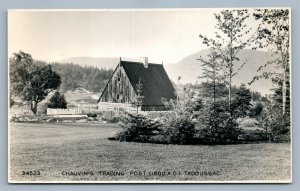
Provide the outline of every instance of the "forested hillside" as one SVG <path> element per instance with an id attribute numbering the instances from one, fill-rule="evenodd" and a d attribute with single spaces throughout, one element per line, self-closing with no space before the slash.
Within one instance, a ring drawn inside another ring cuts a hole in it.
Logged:
<path id="1" fill-rule="evenodd" d="M 76 64 L 70 63 L 60 63 L 56 62 L 54 63 L 50 63 L 52 66 L 53 70 L 57 72 L 61 77 L 62 82 L 60 86 L 60 90 L 63 91 L 74 90 L 77 88 L 81 87 L 89 91 L 96 92 L 101 92 L 104 88 L 113 72 L 113 70 L 111 69 L 100 69 L 96 67 L 92 66 L 85 66 L 83 67 Z M 48 64 L 48 63 L 41 61 L 35 61 L 35 63 L 39 65 L 43 65 Z"/>

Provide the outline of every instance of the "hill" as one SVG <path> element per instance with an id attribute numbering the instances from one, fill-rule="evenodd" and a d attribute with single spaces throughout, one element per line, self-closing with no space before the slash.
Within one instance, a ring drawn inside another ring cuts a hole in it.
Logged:
<path id="1" fill-rule="evenodd" d="M 202 63 L 196 59 L 200 57 L 206 58 L 209 51 L 207 48 L 207 50 L 203 50 L 196 53 L 190 55 L 184 58 L 178 62 L 173 64 L 166 64 L 165 68 L 169 76 L 172 81 L 177 82 L 178 76 L 182 76 L 180 83 L 199 83 L 205 80 L 197 78 L 202 75 Z M 240 71 L 238 75 L 233 78 L 233 84 L 238 85 L 242 83 L 248 84 L 256 73 L 259 66 L 267 61 L 272 59 L 272 55 L 270 52 L 266 52 L 253 50 L 241 50 L 238 55 L 241 59 L 237 65 L 240 66 L 242 62 L 246 62 L 246 64 Z M 255 91 L 262 92 L 260 93 L 266 94 L 270 93 L 270 89 L 272 88 L 272 84 L 271 80 L 261 79 L 261 80 L 254 82 L 249 88 Z M 276 71 L 279 69 L 274 68 L 269 68 L 269 70 Z"/>
<path id="2" fill-rule="evenodd" d="M 86 66 L 91 66 L 96 67 L 100 69 L 114 69 L 117 65 L 119 62 L 120 58 L 116 58 L 100 57 L 70 57 L 72 58 L 68 58 L 58 61 L 61 63 L 71 63 L 79 65 L 83 67 Z"/>
<path id="3" fill-rule="evenodd" d="M 50 63 L 52 67 L 52 69 L 60 75 L 61 79 L 60 91 L 65 92 L 69 90 L 75 91 L 78 88 L 83 88 L 88 91 L 93 92 L 102 92 L 113 72 L 113 70 L 111 69 L 98 68 L 93 66 L 81 66 L 77 64 L 69 63 L 62 63 L 57 62 L 53 63 Z M 44 65 L 49 64 L 49 63 L 42 61 L 37 60 L 34 62 L 38 65 Z"/>
<path id="4" fill-rule="evenodd" d="M 111 69 L 104 69 L 102 68 L 100 69 L 93 66 L 85 66 L 83 67 L 79 65 L 73 64 L 69 64 L 53 63 L 55 64 L 51 64 L 53 68 L 53 70 L 57 72 L 61 77 L 62 82 L 60 87 L 61 91 L 74 90 L 77 88 L 83 88 L 89 91 L 94 92 L 100 92 L 103 90 L 107 83 L 113 72 L 113 70 Z"/>

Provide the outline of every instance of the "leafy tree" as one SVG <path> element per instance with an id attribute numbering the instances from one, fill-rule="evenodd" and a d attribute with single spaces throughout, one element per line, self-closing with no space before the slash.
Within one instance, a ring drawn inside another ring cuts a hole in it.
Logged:
<path id="1" fill-rule="evenodd" d="M 234 115 L 236 115 L 236 117 L 244 117 L 249 116 L 249 115 L 251 108 L 252 104 L 251 103 L 251 94 L 250 90 L 246 88 L 245 84 L 242 84 L 240 87 L 239 91 L 236 93 L 237 95 L 234 101 L 233 107 L 235 112 L 234 111 Z"/>
<path id="2" fill-rule="evenodd" d="M 240 9 L 238 10 L 224 10 L 219 13 L 214 15 L 217 21 L 216 27 L 217 31 L 214 39 L 210 39 L 207 37 L 200 34 L 199 37 L 202 39 L 203 43 L 210 47 L 213 47 L 218 50 L 223 61 L 224 71 L 226 79 L 228 86 L 228 103 L 231 116 L 232 114 L 232 110 L 231 106 L 232 98 L 232 91 L 231 93 L 232 85 L 232 81 L 233 77 L 237 75 L 240 69 L 242 69 L 246 62 L 240 62 L 240 58 L 238 57 L 238 53 L 243 49 L 249 45 L 251 41 L 251 35 L 249 35 L 251 28 L 247 27 L 246 22 L 249 17 L 248 10 L 244 9 Z"/>
<path id="3" fill-rule="evenodd" d="M 289 106 L 290 102 L 289 97 L 289 91 L 287 91 L 287 97 L 286 112 L 287 113 L 283 114 L 282 109 L 283 104 L 282 103 L 282 82 L 278 84 L 277 83 L 277 87 L 272 90 L 274 90 L 274 94 L 270 96 L 270 99 L 266 107 L 266 111 L 263 112 L 265 116 L 265 120 L 268 120 L 268 125 L 270 125 L 270 127 L 264 127 L 265 129 L 269 129 L 269 130 L 272 134 L 272 138 L 277 139 L 274 137 L 279 137 L 289 132 L 290 130 L 290 119 L 289 114 L 290 116 L 290 110 Z M 289 83 L 287 83 L 287 86 L 289 90 Z M 260 121 L 262 124 L 266 124 L 264 122 Z"/>
<path id="4" fill-rule="evenodd" d="M 178 117 L 183 115 L 187 116 L 192 119 L 193 118 L 197 116 L 199 112 L 203 107 L 203 101 L 199 93 L 201 93 L 200 92 L 192 87 L 188 87 L 186 84 L 183 88 L 182 93 L 178 94 L 177 100 L 169 100 L 162 98 L 162 102 L 165 107 L 166 108 L 173 111 L 175 118 L 179 118 Z"/>
<path id="5" fill-rule="evenodd" d="M 24 101 L 30 102 L 30 106 L 33 113 L 36 114 L 37 112 L 37 107 L 38 103 L 45 99 L 49 92 L 59 87 L 61 82 L 60 77 L 57 73 L 53 71 L 51 65 L 42 66 L 38 66 L 34 64 L 31 55 L 21 51 L 18 53 L 14 53 L 12 57 L 11 57 L 9 61 L 10 67 L 10 86 L 11 92 L 14 96 L 18 96 Z"/>
<path id="6" fill-rule="evenodd" d="M 271 142 L 276 142 L 280 141 L 283 137 L 286 141 L 290 141 L 290 136 L 286 137 L 285 136 L 285 135 L 289 135 L 290 131 L 290 130 L 289 126 L 285 125 L 283 127 L 282 122 L 282 111 L 281 104 L 279 104 L 273 99 L 267 103 L 260 116 L 256 117 L 259 123 L 258 125 L 264 129 L 269 138 Z"/>
<path id="7" fill-rule="evenodd" d="M 216 15 L 217 21 L 218 21 L 217 25 L 217 29 L 218 29 L 227 37 L 221 41 L 227 41 L 225 49 L 221 49 L 222 56 L 224 60 L 225 64 L 225 68 L 227 69 L 226 74 L 228 77 L 228 95 L 229 109 L 231 112 L 231 92 L 232 80 L 234 76 L 238 74 L 238 72 L 245 64 L 245 62 L 241 64 L 241 66 L 236 70 L 234 69 L 234 65 L 238 64 L 239 59 L 237 55 L 239 51 L 245 48 L 249 44 L 249 39 L 243 43 L 242 38 L 245 34 L 249 33 L 249 30 L 244 30 L 246 26 L 245 22 L 249 16 L 247 10 L 235 10 L 231 11 L 225 10 L 227 11 L 222 11 L 220 15 Z"/>
<path id="8" fill-rule="evenodd" d="M 197 112 L 202 111 L 200 110 L 204 107 L 203 100 L 200 98 L 198 97 L 193 100 L 191 100 L 190 105 L 190 110 L 193 112 Z"/>
<path id="9" fill-rule="evenodd" d="M 67 107 L 67 102 L 64 95 L 59 93 L 57 90 L 52 97 L 51 97 L 47 106 L 49 107 L 47 108 L 59 108 L 66 109 Z"/>
<path id="10" fill-rule="evenodd" d="M 288 80 L 286 83 L 286 94 L 285 98 L 286 98 L 285 104 L 281 104 L 283 103 L 283 83 L 282 81 L 278 81 L 280 82 L 276 83 L 277 86 L 273 89 L 274 93 L 272 97 L 272 101 L 273 99 L 279 106 L 280 104 L 281 111 L 283 111 L 283 108 L 281 107 L 285 106 L 285 113 L 282 112 L 283 115 L 285 115 L 285 119 L 284 120 L 286 123 L 286 125 L 289 125 L 290 120 L 289 115 L 290 117 L 290 84 Z"/>
<path id="11" fill-rule="evenodd" d="M 32 71 L 33 67 L 33 60 L 30 54 L 25 53 L 21 51 L 18 53 L 14 53 L 12 57 L 9 60 L 9 70 L 10 90 L 10 97 L 14 97 L 12 96 L 15 95 L 21 94 L 24 89 L 26 85 L 25 81 L 27 81 L 30 76 L 30 72 Z"/>
<path id="12" fill-rule="evenodd" d="M 281 89 L 282 99 L 282 122 L 283 124 L 287 117 L 290 117 L 287 114 L 287 107 L 289 107 L 287 102 L 288 98 L 289 84 L 289 74 L 290 52 L 290 13 L 288 9 L 256 9 L 253 15 L 256 20 L 260 21 L 255 40 L 256 45 L 255 49 L 266 49 L 272 52 L 274 59 L 265 63 L 258 68 L 259 75 L 256 75 L 250 83 L 250 84 L 259 79 L 264 78 L 268 79 L 271 78 L 273 82 L 277 83 L 282 83 Z M 275 66 L 281 68 L 281 73 L 267 71 L 263 71 L 270 66 Z"/>

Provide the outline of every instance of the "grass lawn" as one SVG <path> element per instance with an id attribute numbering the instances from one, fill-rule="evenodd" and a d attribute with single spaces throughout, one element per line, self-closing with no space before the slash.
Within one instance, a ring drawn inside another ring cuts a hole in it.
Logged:
<path id="1" fill-rule="evenodd" d="M 277 144 L 270 143 L 235 145 L 219 145 L 215 146 L 199 145 L 167 145 L 121 142 L 106 139 L 120 130 L 116 125 L 112 124 L 80 123 L 11 123 L 10 140 L 10 177 L 11 181 L 75 181 L 83 180 L 94 181 L 107 181 L 114 180 L 118 181 L 127 180 L 131 181 L 146 180 L 181 181 L 242 181 L 246 180 L 267 181 L 289 181 L 291 178 L 291 173 L 290 144 L 283 143 Z M 27 175 L 22 175 L 22 171 L 38 171 L 42 174 L 39 176 Z M 83 175 L 78 173 L 83 171 L 87 173 Z"/>

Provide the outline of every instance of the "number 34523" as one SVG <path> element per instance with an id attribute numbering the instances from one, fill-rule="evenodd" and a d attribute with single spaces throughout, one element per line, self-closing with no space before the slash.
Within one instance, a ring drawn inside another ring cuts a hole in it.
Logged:
<path id="1" fill-rule="evenodd" d="M 41 175 L 40 171 L 22 171 L 22 175 L 26 176 L 25 175 L 33 176 L 37 176 Z"/>

